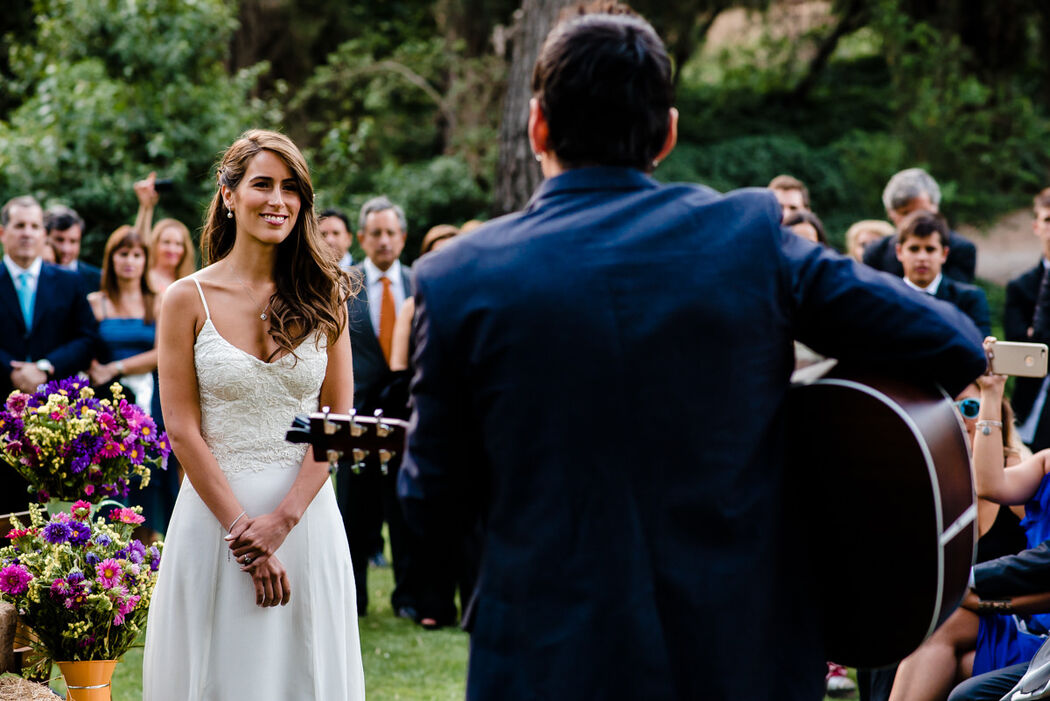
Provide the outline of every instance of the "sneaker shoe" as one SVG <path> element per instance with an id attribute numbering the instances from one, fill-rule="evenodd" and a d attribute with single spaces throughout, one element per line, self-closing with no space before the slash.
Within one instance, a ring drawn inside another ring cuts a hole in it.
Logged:
<path id="1" fill-rule="evenodd" d="M 851 696 L 857 691 L 857 687 L 854 681 L 848 676 L 847 669 L 840 665 L 829 662 L 827 663 L 826 684 L 826 695 L 835 698 L 841 698 Z"/>

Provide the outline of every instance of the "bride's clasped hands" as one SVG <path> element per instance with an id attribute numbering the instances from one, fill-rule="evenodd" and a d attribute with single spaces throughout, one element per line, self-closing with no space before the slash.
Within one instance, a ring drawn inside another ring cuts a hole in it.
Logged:
<path id="1" fill-rule="evenodd" d="M 293 520 L 272 511 L 254 518 L 241 519 L 226 537 L 230 551 L 238 563 L 242 565 L 241 569 L 252 577 L 256 598 L 256 604 L 261 607 L 284 606 L 290 601 L 291 589 L 287 573 L 283 565 L 275 555 L 294 525 Z"/>

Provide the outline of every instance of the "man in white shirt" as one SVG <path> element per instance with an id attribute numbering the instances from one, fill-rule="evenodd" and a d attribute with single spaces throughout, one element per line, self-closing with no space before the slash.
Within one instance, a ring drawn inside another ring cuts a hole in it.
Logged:
<path id="1" fill-rule="evenodd" d="M 344 270 L 348 271 L 353 267 L 354 262 L 350 252 L 353 236 L 351 232 L 349 219 L 345 213 L 337 209 L 332 208 L 322 211 L 318 218 L 320 230 L 327 244 L 332 250 L 334 255 L 338 257 L 338 265 Z"/>
<path id="2" fill-rule="evenodd" d="M 76 211 L 66 206 L 56 205 L 49 208 L 45 216 L 48 240 L 55 253 L 55 264 L 79 275 L 85 294 L 99 290 L 101 279 L 101 269 L 80 260 L 81 245 L 84 226 L 84 221 Z"/>
<path id="3" fill-rule="evenodd" d="M 45 245 L 45 229 L 42 209 L 33 197 L 23 196 L 9 200 L 0 211 L 0 241 L 4 249 L 3 264 L 0 269 L 0 397 L 6 398 L 13 389 L 30 392 L 51 379 L 63 379 L 86 369 L 90 362 L 97 326 L 76 274 L 42 261 L 41 254 Z M 27 502 L 24 483 L 12 472 L 0 470 L 0 513 L 21 510 Z M 8 472 L 16 482 L 11 485 L 7 480 Z"/>
<path id="4" fill-rule="evenodd" d="M 367 258 L 351 271 L 360 278 L 361 288 L 357 296 L 348 302 L 348 326 L 353 354 L 354 404 L 358 413 L 371 414 L 381 407 L 381 393 L 391 379 L 389 360 L 395 320 L 406 298 L 413 294 L 411 271 L 398 260 L 407 237 L 407 223 L 403 209 L 385 197 L 376 197 L 365 203 L 360 212 L 357 239 Z M 361 474 L 355 475 L 349 470 L 341 470 L 338 480 L 338 492 L 355 572 L 359 615 L 366 615 L 368 600 L 366 580 L 369 558 L 382 551 L 381 527 L 385 515 L 389 528 L 395 573 L 395 589 L 392 596 L 393 609 L 400 616 L 416 619 L 417 603 L 403 584 L 405 570 L 412 557 L 406 552 L 405 538 L 409 537 L 396 498 L 396 467 L 392 465 L 386 476 L 381 476 L 378 464 L 368 462 Z"/>

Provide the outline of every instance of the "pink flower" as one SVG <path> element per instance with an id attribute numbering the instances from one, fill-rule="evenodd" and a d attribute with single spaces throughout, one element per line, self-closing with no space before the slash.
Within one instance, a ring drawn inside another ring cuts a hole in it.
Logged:
<path id="1" fill-rule="evenodd" d="M 110 458 L 119 456 L 124 448 L 122 444 L 109 438 L 103 445 L 99 453 L 103 457 Z"/>
<path id="2" fill-rule="evenodd" d="M 70 510 L 73 515 L 79 520 L 85 520 L 90 516 L 91 504 L 84 500 L 77 500 L 72 506 Z"/>
<path id="3" fill-rule="evenodd" d="M 95 486 L 91 484 L 87 484 L 84 488 L 84 492 L 86 496 L 92 496 L 95 490 Z"/>
<path id="4" fill-rule="evenodd" d="M 28 588 L 29 583 L 34 578 L 24 566 L 11 564 L 0 570 L 0 591 L 13 596 L 19 595 L 25 592 Z"/>
<path id="5" fill-rule="evenodd" d="M 137 525 L 144 522 L 144 517 L 134 511 L 132 508 L 125 507 L 120 509 L 115 508 L 109 513 L 109 518 L 114 521 L 118 521 L 126 524 Z"/>
<path id="6" fill-rule="evenodd" d="M 96 568 L 96 580 L 104 587 L 108 589 L 119 586 L 122 574 L 122 569 L 119 562 L 112 558 L 108 558 L 100 563 Z"/>
<path id="7" fill-rule="evenodd" d="M 9 411 L 14 414 L 20 414 L 25 408 L 30 398 L 30 395 L 20 392 L 14 392 L 6 399 L 6 406 Z"/>
<path id="8" fill-rule="evenodd" d="M 119 430 L 119 425 L 113 416 L 109 413 L 103 412 L 98 415 L 98 422 L 109 432 L 115 432 Z"/>

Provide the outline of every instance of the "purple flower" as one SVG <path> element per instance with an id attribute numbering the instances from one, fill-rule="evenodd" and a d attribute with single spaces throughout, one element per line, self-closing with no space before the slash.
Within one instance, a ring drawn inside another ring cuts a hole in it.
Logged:
<path id="1" fill-rule="evenodd" d="M 75 586 L 86 580 L 85 579 L 85 576 L 81 571 L 77 570 L 72 570 L 66 578 L 69 584 Z"/>
<path id="2" fill-rule="evenodd" d="M 159 549 L 155 546 L 151 546 L 149 549 L 150 561 L 150 567 L 153 572 L 156 572 L 158 570 L 160 562 L 160 553 Z"/>
<path id="3" fill-rule="evenodd" d="M 28 583 L 34 578 L 24 566 L 11 564 L 0 570 L 0 591 L 8 594 L 14 596 L 24 593 L 28 588 Z"/>
<path id="4" fill-rule="evenodd" d="M 100 562 L 100 558 L 94 553 L 90 552 L 85 555 L 85 560 L 88 565 L 95 566 Z"/>
<path id="5" fill-rule="evenodd" d="M 107 547 L 111 545 L 112 541 L 109 536 L 103 533 L 101 533 L 95 536 L 95 541 L 98 545 L 103 547 Z"/>
<path id="6" fill-rule="evenodd" d="M 91 528 L 85 523 L 81 521 L 72 521 L 67 524 L 70 531 L 69 541 L 75 545 L 85 545 L 91 540 Z"/>
<path id="7" fill-rule="evenodd" d="M 59 544 L 69 541 L 72 534 L 69 524 L 61 521 L 52 521 L 45 526 L 42 535 L 47 542 L 54 544 Z"/>

